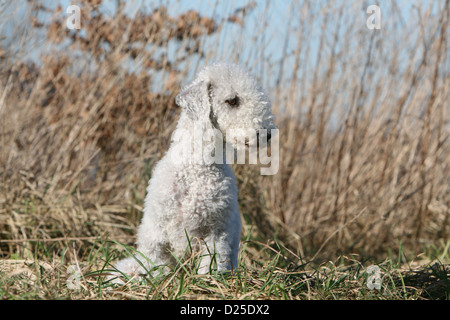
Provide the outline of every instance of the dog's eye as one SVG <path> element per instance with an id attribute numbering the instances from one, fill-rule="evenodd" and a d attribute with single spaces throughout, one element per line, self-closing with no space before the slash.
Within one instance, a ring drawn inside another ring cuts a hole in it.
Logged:
<path id="1" fill-rule="evenodd" d="M 238 97 L 234 97 L 234 98 L 226 100 L 225 102 L 231 106 L 235 107 L 238 106 L 239 102 L 239 98 Z"/>

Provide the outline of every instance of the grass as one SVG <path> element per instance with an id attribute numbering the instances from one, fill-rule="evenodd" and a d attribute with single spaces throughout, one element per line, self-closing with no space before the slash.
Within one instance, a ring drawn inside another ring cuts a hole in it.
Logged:
<path id="1" fill-rule="evenodd" d="M 115 1 L 114 10 L 103 10 L 103 1 L 82 1 L 82 30 L 70 30 L 65 27 L 65 9 L 45 1 L 24 2 L 6 1 L 0 8 L 0 298 L 4 299 L 440 299 L 448 299 L 450 176 L 449 63 L 450 1 L 431 1 L 402 6 L 392 1 L 379 2 L 383 12 L 381 30 L 369 30 L 366 26 L 367 15 L 360 3 L 338 0 L 326 2 L 297 0 L 283 6 L 274 1 L 250 3 L 236 9 L 232 2 L 216 2 L 211 12 L 183 11 L 177 0 L 168 0 L 136 7 L 138 15 L 132 18 L 123 1 Z M 275 176 L 261 176 L 255 166 L 232 166 L 237 178 L 243 227 L 239 270 L 234 274 L 196 275 L 195 256 L 179 261 L 178 266 L 166 275 L 117 288 L 105 282 L 103 275 L 128 247 L 131 251 L 142 213 L 145 192 L 153 167 L 166 151 L 180 111 L 173 98 L 200 67 L 216 59 L 242 63 L 258 77 L 269 94 L 280 131 L 280 170 Z M 380 290 L 367 289 L 368 266 L 379 266 L 383 282 Z M 80 289 L 68 289 L 67 280 L 81 269 Z"/>
<path id="2" fill-rule="evenodd" d="M 407 257 L 400 244 L 398 252 L 391 251 L 387 258 L 379 262 L 355 255 L 339 257 L 335 260 L 318 264 L 312 261 L 306 261 L 294 254 L 280 243 L 275 241 L 267 244 L 248 238 L 243 240 L 240 256 L 240 266 L 235 274 L 222 274 L 200 275 L 196 274 L 197 257 L 193 255 L 179 262 L 177 266 L 167 274 L 157 277 L 149 277 L 139 282 L 133 281 L 122 287 L 106 282 L 104 274 L 114 270 L 111 263 L 124 255 L 128 255 L 135 250 L 117 241 L 94 239 L 85 239 L 53 238 L 46 242 L 31 239 L 21 244 L 23 254 L 0 260 L 0 299 L 263 299 L 400 299 L 449 299 L 450 286 L 449 277 L 450 243 L 440 243 L 418 257 Z M 382 285 L 381 290 L 371 290 L 367 288 L 368 274 L 367 267 L 374 264 L 381 269 Z M 73 290 L 69 288 L 70 277 L 78 275 L 73 271 L 80 271 L 79 286 Z M 74 270 L 70 270 L 70 266 L 76 266 Z"/>
<path id="3" fill-rule="evenodd" d="M 362 262 L 359 256 L 342 256 L 335 260 L 316 265 L 311 262 L 302 262 L 292 258 L 292 254 L 285 255 L 275 249 L 276 244 L 269 246 L 249 240 L 243 243 L 241 251 L 239 268 L 233 273 L 218 273 L 213 271 L 206 275 L 197 274 L 196 268 L 198 256 L 194 254 L 189 255 L 168 272 L 137 279 L 122 275 L 123 285 L 118 285 L 106 280 L 106 275 L 115 270 L 111 264 L 116 258 L 134 249 L 109 240 L 95 240 L 95 244 L 85 257 L 69 258 L 71 252 L 75 252 L 75 242 L 70 242 L 59 259 L 36 252 L 36 257 L 28 259 L 5 259 L 0 261 L 0 299 L 147 299 L 156 300 L 191 299 L 222 300 L 226 299 L 253 300 L 259 299 L 282 300 L 410 300 L 449 299 L 450 291 L 450 275 L 448 243 L 433 257 L 422 256 L 407 260 L 400 251 L 397 257 L 391 257 L 377 263 L 368 261 Z M 370 265 L 376 265 L 379 269 L 382 286 L 378 289 L 370 289 L 367 284 L 372 273 L 367 270 Z M 36 243 L 38 247 L 46 248 L 46 244 Z M 79 257 L 77 253 L 71 257 Z"/>

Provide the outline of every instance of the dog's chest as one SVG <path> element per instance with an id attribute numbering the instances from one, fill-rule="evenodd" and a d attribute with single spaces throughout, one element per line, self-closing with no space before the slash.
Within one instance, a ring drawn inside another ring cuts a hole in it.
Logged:
<path id="1" fill-rule="evenodd" d="M 229 212 L 233 204 L 233 199 L 237 199 L 237 189 L 234 177 L 231 172 L 220 167 L 213 166 L 207 170 L 193 166 L 181 171 L 177 173 L 175 181 L 179 182 L 174 187 L 176 191 L 174 200 L 178 202 L 178 218 L 187 223 L 192 222 L 197 224 L 210 223 L 217 219 L 223 219 Z"/>

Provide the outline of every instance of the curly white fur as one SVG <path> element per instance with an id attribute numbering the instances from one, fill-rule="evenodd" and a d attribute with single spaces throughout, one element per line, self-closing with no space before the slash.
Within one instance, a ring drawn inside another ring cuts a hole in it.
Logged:
<path id="1" fill-rule="evenodd" d="M 258 140 L 253 133 L 260 129 L 276 129 L 269 99 L 257 82 L 247 71 L 237 65 L 221 63 L 216 63 L 204 68 L 197 76 L 195 80 L 184 88 L 176 98 L 176 104 L 183 108 L 177 126 L 173 134 L 171 146 L 163 158 L 155 167 L 147 189 L 143 219 L 137 234 L 137 250 L 149 259 L 144 259 L 138 255 L 119 261 L 115 267 L 123 273 L 132 274 L 146 273 L 142 266 L 151 268 L 151 264 L 156 265 L 169 265 L 175 262 L 174 256 L 182 256 L 188 245 L 188 237 L 202 238 L 201 245 L 204 254 L 199 272 L 209 272 L 211 265 L 211 257 L 208 253 L 215 253 L 218 271 L 225 271 L 237 268 L 241 226 L 235 177 L 225 158 L 223 145 L 227 143 L 238 149 L 256 145 Z M 244 138 L 243 143 L 239 144 L 239 135 Z"/>

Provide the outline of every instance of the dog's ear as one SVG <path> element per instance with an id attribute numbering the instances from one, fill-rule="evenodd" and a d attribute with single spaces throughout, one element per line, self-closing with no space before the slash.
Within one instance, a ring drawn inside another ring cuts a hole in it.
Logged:
<path id="1" fill-rule="evenodd" d="M 180 93 L 176 96 L 175 100 L 176 104 L 182 108 L 188 115 L 192 120 L 199 120 L 208 117 L 210 112 L 210 95 L 209 97 L 210 83 L 203 81 L 194 82 L 182 89 Z"/>

